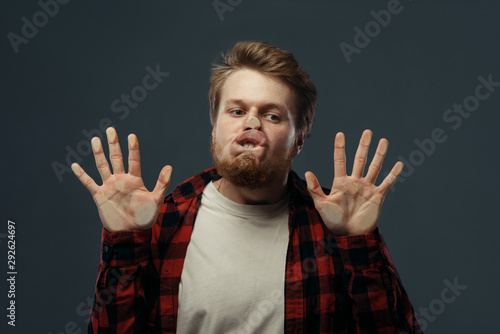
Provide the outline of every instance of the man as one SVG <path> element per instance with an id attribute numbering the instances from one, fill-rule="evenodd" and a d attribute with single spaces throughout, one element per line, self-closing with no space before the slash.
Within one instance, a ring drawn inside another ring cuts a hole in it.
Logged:
<path id="1" fill-rule="evenodd" d="M 292 160 L 299 153 L 312 126 L 317 94 L 313 83 L 291 54 L 267 43 L 259 42 L 244 42 L 236 44 L 213 70 L 209 95 L 213 128 L 211 148 L 215 166 L 187 180 L 165 198 L 172 170 L 171 166 L 164 166 L 152 193 L 145 188 L 141 176 L 139 148 L 136 135 L 128 136 L 129 170 L 126 174 L 116 132 L 112 127 L 106 130 L 113 173 L 111 173 L 99 137 L 92 138 L 92 146 L 103 185 L 99 186 L 75 163 L 71 168 L 95 199 L 103 225 L 102 255 L 89 327 L 91 333 L 402 333 L 421 333 L 420 327 L 377 226 L 383 199 L 402 170 L 403 163 L 397 162 L 391 172 L 377 188 L 375 184 L 389 141 L 381 139 L 367 174 L 363 177 L 367 153 L 372 135 L 370 129 L 363 132 L 350 177 L 346 173 L 343 132 L 336 135 L 334 146 L 334 179 L 331 191 L 321 188 L 313 173 L 307 172 L 303 181 L 291 169 Z"/>

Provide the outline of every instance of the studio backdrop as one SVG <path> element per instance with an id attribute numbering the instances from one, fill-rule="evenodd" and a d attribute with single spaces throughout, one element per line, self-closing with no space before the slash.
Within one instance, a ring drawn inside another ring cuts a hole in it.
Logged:
<path id="1" fill-rule="evenodd" d="M 384 200 L 379 226 L 425 333 L 498 333 L 500 308 L 497 284 L 500 224 L 498 219 L 500 92 L 500 3 L 496 1 L 466 0 L 288 1 L 240 0 L 134 1 L 6 0 L 1 3 L 0 104 L 2 127 L 0 257 L 1 278 L 0 289 L 0 333 L 85 333 L 98 270 L 102 224 L 90 194 L 72 173 L 70 165 L 77 161 L 97 183 L 101 182 L 90 147 L 90 139 L 95 136 L 103 138 L 106 127 L 116 127 L 125 158 L 127 134 L 134 133 L 139 138 L 144 184 L 152 191 L 161 168 L 169 163 L 173 168 L 171 190 L 185 179 L 213 166 L 209 144 L 211 136 L 208 97 L 210 69 L 221 53 L 240 41 L 266 41 L 292 53 L 316 85 L 319 94 L 314 127 L 301 152 L 292 167 L 303 178 L 307 170 L 314 171 L 323 187 L 330 187 L 333 179 L 333 146 L 336 133 L 343 132 L 346 138 L 347 173 L 351 173 L 353 160 L 363 130 L 371 129 L 373 137 L 368 157 L 370 163 L 379 139 L 386 138 L 390 145 L 376 184 L 380 183 L 397 161 L 404 162 L 404 169 Z"/>

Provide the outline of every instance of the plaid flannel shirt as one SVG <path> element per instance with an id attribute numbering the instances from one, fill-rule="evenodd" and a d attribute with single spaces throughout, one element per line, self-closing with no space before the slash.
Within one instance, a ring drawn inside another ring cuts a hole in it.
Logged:
<path id="1" fill-rule="evenodd" d="M 335 236 L 327 229 L 315 208 L 304 182 L 292 170 L 289 175 L 288 186 L 290 192 L 289 211 L 289 241 L 286 258 L 286 268 L 284 290 L 284 333 L 301 333 L 422 333 L 420 326 L 378 228 L 373 233 L 356 236 Z M 89 333 L 175 333 L 178 308 L 178 291 L 184 260 L 204 188 L 210 181 L 220 178 L 213 167 L 180 184 L 165 198 L 156 223 L 151 229 L 111 233 L 104 229 L 102 233 L 101 261 L 99 266 L 94 303 L 90 313 Z"/>

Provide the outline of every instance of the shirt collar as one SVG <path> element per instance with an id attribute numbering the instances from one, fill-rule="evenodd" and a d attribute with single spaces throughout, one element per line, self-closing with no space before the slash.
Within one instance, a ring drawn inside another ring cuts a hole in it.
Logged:
<path id="1" fill-rule="evenodd" d="M 201 196 L 204 188 L 209 182 L 218 180 L 222 177 L 217 172 L 215 167 L 211 167 L 188 179 L 178 186 L 172 191 L 172 196 L 175 202 L 181 202 L 189 200 L 195 197 Z M 292 169 L 289 173 L 287 184 L 290 195 L 290 203 L 293 203 L 297 200 L 301 200 L 312 203 L 312 199 L 307 189 L 306 182 L 299 177 Z"/>

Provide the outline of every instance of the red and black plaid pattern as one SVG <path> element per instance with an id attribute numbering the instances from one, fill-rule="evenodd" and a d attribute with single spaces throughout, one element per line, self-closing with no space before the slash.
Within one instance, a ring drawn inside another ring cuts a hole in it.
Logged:
<path id="1" fill-rule="evenodd" d="M 374 233 L 350 237 L 333 235 L 325 226 L 315 208 L 304 182 L 292 171 L 289 176 L 290 203 L 289 230 L 290 234 L 287 254 L 284 293 L 285 297 L 284 333 L 422 333 L 420 326 L 378 228 Z M 177 187 L 166 197 L 155 226 L 149 230 L 110 233 L 103 228 L 102 239 L 102 257 L 97 278 L 95 298 L 89 321 L 89 333 L 175 333 L 178 307 L 178 289 L 184 261 L 204 187 L 211 181 L 219 178 L 215 169 L 211 168 L 189 179 Z"/>

